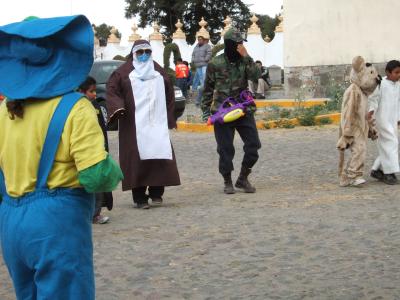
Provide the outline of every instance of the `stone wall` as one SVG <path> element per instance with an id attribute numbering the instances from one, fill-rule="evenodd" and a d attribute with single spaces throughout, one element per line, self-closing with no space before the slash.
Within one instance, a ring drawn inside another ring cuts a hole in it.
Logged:
<path id="1" fill-rule="evenodd" d="M 283 52 L 284 42 L 283 19 L 282 15 L 280 18 L 280 24 L 277 26 L 274 39 L 271 41 L 268 36 L 264 40 L 261 34 L 261 30 L 257 24 L 258 19 L 254 14 L 251 19 L 252 24 L 247 31 L 247 41 L 245 45 L 254 60 L 261 60 L 264 66 L 268 66 L 277 65 L 283 69 Z M 153 23 L 153 28 L 154 32 L 147 37 L 141 37 L 137 32 L 138 26 L 133 23 L 132 32 L 127 45 L 122 46 L 119 39 L 112 37 L 108 40 L 108 44 L 104 47 L 96 43 L 95 52 L 95 60 L 112 60 L 116 55 L 126 56 L 130 51 L 135 40 L 142 38 L 150 41 L 153 49 L 153 59 L 163 66 L 163 55 L 165 46 L 163 42 L 164 38 L 160 31 L 160 27 L 157 23 Z M 186 40 L 186 36 L 182 29 L 183 24 L 179 21 L 175 25 L 178 29 L 173 35 L 173 42 L 177 44 L 180 50 L 182 58 L 190 62 L 193 50 L 196 45 L 189 45 Z M 207 29 L 207 22 L 203 19 L 199 24 L 201 27 L 197 35 L 209 36 Z M 227 31 L 231 26 L 232 19 L 228 18 L 224 20 L 225 26 L 223 33 Z M 174 64 L 171 56 L 170 66 L 173 68 Z M 223 42 L 223 37 L 220 41 Z"/>
<path id="2" fill-rule="evenodd" d="M 285 67 L 285 80 L 284 84 L 285 88 L 285 97 L 295 97 L 301 93 L 306 97 L 318 98 L 319 97 L 327 97 L 327 88 L 334 84 L 344 84 L 348 85 L 351 68 L 350 64 L 346 65 L 332 65 L 320 66 L 298 67 Z M 379 74 L 383 76 L 385 75 L 385 69 L 386 63 L 373 64 L 378 70 Z"/>
<path id="3" fill-rule="evenodd" d="M 284 0 L 285 31 L 284 36 L 284 67 L 332 65 L 350 64 L 354 56 L 361 55 L 372 63 L 378 63 L 388 61 L 392 59 L 399 59 L 400 39 L 395 37 L 395 32 L 397 32 L 400 24 L 399 19 L 400 4 L 399 0 L 288 0 Z"/>
<path id="4" fill-rule="evenodd" d="M 285 90 L 287 96 L 295 96 L 303 85 L 307 96 L 318 97 L 326 96 L 326 88 L 334 83 L 342 83 L 349 80 L 350 64 L 354 56 L 362 55 L 365 59 L 378 67 L 380 74 L 384 75 L 385 62 L 394 59 L 399 59 L 400 38 L 391 38 L 399 27 L 400 0 L 392 0 L 284 0 L 284 13 L 285 21 L 284 44 Z"/>

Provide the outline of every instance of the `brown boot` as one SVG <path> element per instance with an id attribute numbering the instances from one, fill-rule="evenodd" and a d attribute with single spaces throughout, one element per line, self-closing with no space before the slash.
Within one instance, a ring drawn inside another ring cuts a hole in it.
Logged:
<path id="1" fill-rule="evenodd" d="M 224 175 L 223 174 L 224 182 L 224 193 L 227 194 L 234 194 L 235 192 L 235 190 L 233 186 L 231 175 L 231 173 L 228 174 Z"/>
<path id="2" fill-rule="evenodd" d="M 254 193 L 256 192 L 256 188 L 252 186 L 250 182 L 248 180 L 248 176 L 251 172 L 251 169 L 244 167 L 242 167 L 240 174 L 236 182 L 235 187 L 238 188 L 242 189 L 247 193 Z"/>

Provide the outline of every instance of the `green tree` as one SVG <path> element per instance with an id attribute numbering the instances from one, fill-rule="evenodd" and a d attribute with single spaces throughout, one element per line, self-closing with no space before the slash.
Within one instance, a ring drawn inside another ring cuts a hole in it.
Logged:
<path id="1" fill-rule="evenodd" d="M 98 26 L 94 25 L 94 27 L 96 34 L 95 34 L 98 39 L 103 39 L 107 40 L 111 33 L 112 26 L 108 26 L 108 25 L 104 23 Z"/>
<path id="2" fill-rule="evenodd" d="M 200 27 L 198 24 L 203 16 L 208 23 L 208 29 L 210 32 L 211 41 L 215 43 L 219 40 L 221 31 L 224 25 L 223 21 L 228 14 L 234 20 L 234 25 L 242 30 L 246 29 L 250 16 L 250 12 L 246 4 L 239 0 L 227 0 L 223 1 L 203 0 L 177 0 L 173 1 L 169 0 L 141 0 L 137 1 L 131 0 L 125 0 L 127 4 L 125 12 L 126 17 L 138 16 L 140 19 L 139 27 L 144 27 L 155 21 L 159 23 L 162 27 L 162 33 L 170 40 L 174 31 L 176 30 L 175 25 L 178 19 L 182 20 L 187 37 L 188 43 L 193 44 L 196 40 L 195 36 Z"/>
<path id="3" fill-rule="evenodd" d="M 267 34 L 272 40 L 274 38 L 275 34 L 275 29 L 279 24 L 280 22 L 278 18 L 279 16 L 277 15 L 273 18 L 267 15 L 256 15 L 259 19 L 258 24 L 261 29 L 263 39 Z M 249 24 L 250 25 L 251 21 Z"/>
<path id="4" fill-rule="evenodd" d="M 220 38 L 220 33 L 224 26 L 223 20 L 229 15 L 233 21 L 233 25 L 244 32 L 247 28 L 247 24 L 250 17 L 250 12 L 248 6 L 239 0 L 213 1 L 214 0 L 204 1 L 187 1 L 187 9 L 184 11 L 183 16 L 184 24 L 186 25 L 185 29 L 188 34 L 187 40 L 191 44 L 195 42 L 195 35 L 199 28 L 198 24 L 203 16 L 208 23 L 207 29 L 209 29 L 211 41 L 215 44 Z"/>
<path id="5" fill-rule="evenodd" d="M 107 24 L 104 23 L 98 26 L 97 27 L 94 23 L 93 25 L 96 32 L 95 36 L 102 42 L 100 43 L 105 43 L 106 45 L 107 40 L 111 34 L 111 32 L 112 26 L 107 25 Z M 121 35 L 118 30 L 117 31 L 115 34 L 118 38 L 121 38 Z"/>
<path id="6" fill-rule="evenodd" d="M 181 59 L 181 55 L 179 47 L 176 43 L 170 43 L 165 46 L 163 56 L 164 68 L 168 69 L 170 66 L 170 59 L 172 53 L 173 55 L 173 60 L 175 64 L 178 59 Z"/>
<path id="7" fill-rule="evenodd" d="M 118 39 L 121 39 L 121 35 L 122 36 L 120 32 L 117 30 L 119 29 L 117 29 L 115 34 Z"/>
<path id="8" fill-rule="evenodd" d="M 150 25 L 155 21 L 159 23 L 163 27 L 161 32 L 170 37 L 175 30 L 175 25 L 174 25 L 181 16 L 185 2 L 184 0 L 170 1 L 172 0 L 141 0 L 137 1 L 133 0 L 126 0 L 127 6 L 125 9 L 125 14 L 127 18 L 129 18 L 138 15 L 140 19 L 139 27 L 145 27 L 146 25 Z"/>
<path id="9" fill-rule="evenodd" d="M 176 80 L 175 72 L 176 71 L 171 68 L 170 67 L 170 58 L 172 53 L 173 55 L 173 60 L 175 64 L 177 60 L 177 59 L 181 59 L 181 55 L 179 47 L 176 43 L 169 43 L 165 45 L 163 56 L 164 68 L 166 71 L 172 83 L 175 84 Z"/>

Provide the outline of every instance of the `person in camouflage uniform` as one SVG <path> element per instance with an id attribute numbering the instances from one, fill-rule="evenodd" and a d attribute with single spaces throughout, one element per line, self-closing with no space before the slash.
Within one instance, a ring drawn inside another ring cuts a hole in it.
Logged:
<path id="1" fill-rule="evenodd" d="M 253 60 L 248 54 L 246 49 L 243 44 L 244 40 L 239 31 L 231 27 L 224 35 L 224 53 L 212 59 L 207 68 L 204 91 L 202 101 L 203 120 L 206 121 L 210 115 L 216 112 L 224 100 L 229 97 L 233 97 L 239 99 L 240 94 L 243 90 L 247 90 L 248 80 L 257 81 L 261 75 Z M 232 181 L 231 173 L 234 169 L 232 161 L 235 153 L 233 142 L 236 129 L 244 143 L 244 156 L 240 174 L 236 182 L 235 187 L 243 189 L 248 193 L 253 193 L 257 190 L 252 186 L 248 180 L 248 176 L 259 157 L 258 152 L 261 146 L 255 121 L 254 114 L 256 107 L 254 106 L 247 109 L 245 116 L 233 122 L 222 124 L 214 124 L 214 131 L 217 144 L 217 151 L 219 155 L 219 171 L 224 179 L 224 191 L 227 195 L 235 193 Z"/>

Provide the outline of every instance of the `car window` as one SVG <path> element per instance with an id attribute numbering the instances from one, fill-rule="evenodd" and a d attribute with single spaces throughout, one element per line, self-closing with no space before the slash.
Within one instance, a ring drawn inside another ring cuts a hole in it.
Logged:
<path id="1" fill-rule="evenodd" d="M 96 63 L 96 61 L 93 65 L 89 75 L 95 78 L 96 82 L 99 84 L 106 83 L 108 79 L 114 70 L 115 70 L 124 62 L 120 62 L 100 63 Z"/>

